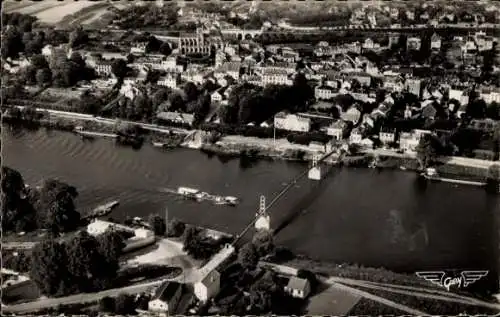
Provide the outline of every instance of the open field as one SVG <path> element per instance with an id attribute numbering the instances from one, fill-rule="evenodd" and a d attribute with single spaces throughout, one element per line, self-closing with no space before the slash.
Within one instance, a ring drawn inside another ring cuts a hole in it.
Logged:
<path id="1" fill-rule="evenodd" d="M 18 12 L 22 14 L 26 14 L 36 16 L 41 23 L 52 24 L 60 23 L 67 16 L 76 14 L 80 11 L 90 7 L 95 7 L 95 10 L 87 9 L 81 16 L 74 17 L 70 22 L 74 23 L 91 20 L 94 15 L 101 16 L 106 10 L 105 4 L 109 1 L 90 2 L 92 1 L 67 1 L 61 2 L 53 0 L 47 0 L 42 2 L 28 2 L 28 1 L 20 3 L 10 1 L 3 3 L 3 7 L 6 13 Z"/>

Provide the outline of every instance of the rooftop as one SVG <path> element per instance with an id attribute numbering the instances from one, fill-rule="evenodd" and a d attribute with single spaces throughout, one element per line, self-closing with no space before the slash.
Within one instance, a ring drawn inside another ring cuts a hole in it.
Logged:
<path id="1" fill-rule="evenodd" d="M 300 290 L 304 291 L 306 288 L 308 281 L 305 279 L 300 278 L 296 277 L 291 277 L 288 283 L 287 287 L 291 289 Z"/>
<path id="2" fill-rule="evenodd" d="M 171 281 L 167 281 L 161 285 L 156 291 L 153 297 L 152 296 L 152 300 L 156 300 L 158 299 L 162 301 L 167 302 L 175 295 L 178 290 L 178 289 L 182 287 L 182 285 L 176 282 Z"/>

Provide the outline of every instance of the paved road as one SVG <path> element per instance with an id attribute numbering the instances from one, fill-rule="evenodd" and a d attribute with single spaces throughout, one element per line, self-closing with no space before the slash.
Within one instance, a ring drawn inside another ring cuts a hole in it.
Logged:
<path id="1" fill-rule="evenodd" d="M 46 308 L 70 304 L 92 302 L 107 296 L 115 296 L 120 293 L 135 294 L 146 292 L 162 284 L 166 280 L 159 280 L 159 281 L 144 283 L 118 289 L 111 289 L 96 293 L 80 294 L 58 298 L 50 298 L 37 300 L 37 301 L 8 306 L 3 307 L 2 311 L 6 313 L 22 313 L 35 311 Z"/>

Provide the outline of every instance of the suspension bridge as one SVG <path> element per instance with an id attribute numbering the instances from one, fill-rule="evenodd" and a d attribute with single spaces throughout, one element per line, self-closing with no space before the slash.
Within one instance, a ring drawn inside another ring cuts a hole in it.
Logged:
<path id="1" fill-rule="evenodd" d="M 259 209 L 256 213 L 255 217 L 235 238 L 232 244 L 235 248 L 238 244 L 238 243 L 252 227 L 259 229 L 264 229 L 272 232 L 270 224 L 269 210 L 283 198 L 300 180 L 306 176 L 312 180 L 319 181 L 323 177 L 320 164 L 337 151 L 337 149 L 333 148 L 325 154 L 321 156 L 314 156 L 313 159 L 312 164 L 298 174 L 279 192 L 274 196 L 268 204 L 266 204 L 264 195 L 260 197 Z"/>

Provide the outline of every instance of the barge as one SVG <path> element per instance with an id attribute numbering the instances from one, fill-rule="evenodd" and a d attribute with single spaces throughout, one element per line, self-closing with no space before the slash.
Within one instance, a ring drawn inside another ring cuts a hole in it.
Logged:
<path id="1" fill-rule="evenodd" d="M 178 187 L 178 190 L 166 189 L 162 189 L 162 191 L 182 196 L 183 198 L 195 200 L 199 202 L 204 201 L 210 201 L 217 205 L 223 205 L 236 206 L 239 202 L 238 198 L 233 196 L 223 196 L 210 194 L 199 190 L 194 188 L 184 187 Z"/>

